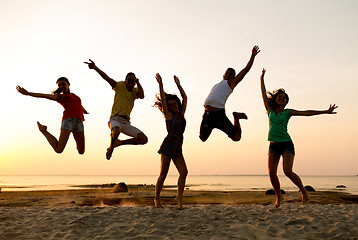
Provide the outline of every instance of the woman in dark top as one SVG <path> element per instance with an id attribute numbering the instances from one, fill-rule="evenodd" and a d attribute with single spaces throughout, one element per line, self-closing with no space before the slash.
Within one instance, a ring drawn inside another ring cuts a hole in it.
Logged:
<path id="1" fill-rule="evenodd" d="M 161 146 L 158 152 L 161 156 L 161 170 L 155 188 L 155 207 L 162 207 L 160 200 L 160 194 L 169 169 L 170 162 L 172 159 L 179 173 L 177 197 L 176 198 L 179 209 L 183 209 L 183 204 L 182 199 L 185 185 L 186 177 L 188 173 L 185 161 L 182 152 L 183 134 L 185 130 L 186 122 L 184 115 L 187 103 L 187 97 L 181 85 L 178 77 L 174 76 L 174 80 L 178 88 L 183 99 L 182 103 L 176 95 L 168 94 L 164 93 L 162 79 L 158 72 L 156 78 L 159 85 L 159 90 L 160 96 L 157 96 L 157 99 L 154 105 L 162 112 L 166 121 L 166 126 L 168 133 Z"/>

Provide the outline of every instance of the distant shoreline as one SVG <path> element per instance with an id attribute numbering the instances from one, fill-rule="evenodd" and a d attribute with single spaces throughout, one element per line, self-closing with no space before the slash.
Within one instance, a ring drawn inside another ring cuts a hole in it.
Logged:
<path id="1" fill-rule="evenodd" d="M 141 186 L 135 185 L 128 185 L 129 192 L 117 193 L 112 193 L 112 187 L 105 185 L 99 186 L 94 184 L 92 188 L 72 190 L 54 190 L 32 191 L 9 191 L 1 193 L 0 207 L 7 207 L 26 206 L 30 207 L 37 206 L 71 206 L 119 205 L 123 204 L 146 205 L 153 206 L 154 192 L 154 186 L 146 185 Z M 186 190 L 184 193 L 184 202 L 187 204 L 252 204 L 269 205 L 274 204 L 275 196 L 269 195 L 265 195 L 265 191 L 208 191 Z M 358 204 L 358 195 L 351 194 L 337 191 L 318 191 L 316 192 L 310 192 L 310 200 L 307 204 Z M 289 191 L 284 196 L 286 204 L 299 204 L 301 200 L 301 194 L 297 191 Z M 176 190 L 169 190 L 165 188 L 162 194 L 163 203 L 171 205 L 176 204 L 175 200 Z"/>

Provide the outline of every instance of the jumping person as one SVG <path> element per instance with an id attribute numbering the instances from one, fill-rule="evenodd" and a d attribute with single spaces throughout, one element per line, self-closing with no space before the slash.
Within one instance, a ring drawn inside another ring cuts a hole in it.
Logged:
<path id="1" fill-rule="evenodd" d="M 85 151 L 85 145 L 84 128 L 83 124 L 84 118 L 83 113 L 87 114 L 87 111 L 83 107 L 80 98 L 76 95 L 70 92 L 70 84 L 68 79 L 64 77 L 60 77 L 56 82 L 59 88 L 51 94 L 46 94 L 29 92 L 22 87 L 18 86 L 16 87 L 19 93 L 21 94 L 38 98 L 45 98 L 51 100 L 56 101 L 62 105 L 65 109 L 63 113 L 61 129 L 60 136 L 58 140 L 52 134 L 47 131 L 47 126 L 41 124 L 37 122 L 38 127 L 40 131 L 45 137 L 56 153 L 62 153 L 68 141 L 71 131 L 76 142 L 77 148 L 79 154 L 83 154 Z"/>
<path id="2" fill-rule="evenodd" d="M 182 103 L 176 95 L 168 94 L 164 93 L 162 79 L 158 72 L 156 78 L 159 85 L 159 90 L 160 96 L 158 96 L 155 105 L 163 114 L 166 121 L 166 126 L 168 133 L 161 146 L 158 152 L 161 156 L 161 170 L 155 188 L 155 207 L 162 207 L 160 200 L 160 194 L 169 169 L 171 159 L 179 172 L 177 196 L 176 198 L 179 209 L 183 209 L 183 201 L 182 201 L 185 183 L 188 172 L 182 151 L 183 138 L 183 134 L 185 130 L 186 122 L 184 116 L 187 103 L 187 97 L 184 90 L 181 85 L 178 77 L 174 76 L 174 80 L 179 90 L 182 97 Z"/>
<path id="3" fill-rule="evenodd" d="M 292 109 L 285 109 L 286 104 L 289 102 L 289 97 L 283 88 L 279 89 L 272 92 L 268 92 L 269 96 L 267 94 L 264 81 L 265 69 L 263 69 L 260 79 L 261 83 L 261 89 L 263 101 L 268 115 L 269 123 L 268 141 L 270 141 L 268 157 L 268 167 L 270 180 L 276 194 L 276 200 L 275 207 L 279 207 L 283 198 L 282 197 L 280 187 L 280 183 L 277 174 L 277 170 L 281 154 L 283 158 L 283 170 L 285 174 L 300 190 L 302 194 L 302 202 L 305 203 L 309 199 L 307 190 L 305 189 L 299 176 L 292 171 L 295 153 L 294 145 L 290 136 L 288 133 L 287 128 L 288 122 L 291 116 L 311 116 L 323 114 L 337 114 L 333 111 L 338 107 L 334 104 L 329 106 L 328 110 L 310 110 L 300 111 Z"/>
<path id="4" fill-rule="evenodd" d="M 232 68 L 228 68 L 223 76 L 223 80 L 215 85 L 212 89 L 205 101 L 204 105 L 205 111 L 202 120 L 200 128 L 200 136 L 201 141 L 205 142 L 208 138 L 214 128 L 217 128 L 224 132 L 234 141 L 239 141 L 241 138 L 241 134 L 242 132 L 239 120 L 242 119 L 247 119 L 246 113 L 233 112 L 234 122 L 234 126 L 231 122 L 227 117 L 225 111 L 225 104 L 229 96 L 233 91 L 237 84 L 243 80 L 244 76 L 248 73 L 252 66 L 256 56 L 260 51 L 258 46 L 253 46 L 252 53 L 250 59 L 245 68 L 243 69 L 235 76 L 235 70 Z"/>
<path id="5" fill-rule="evenodd" d="M 108 161 L 111 158 L 114 148 L 123 145 L 131 145 L 146 144 L 148 140 L 146 135 L 142 131 L 135 127 L 130 124 L 130 114 L 134 106 L 134 102 L 137 98 L 144 99 L 144 92 L 139 80 L 134 73 L 130 72 L 126 75 L 125 81 L 121 81 L 117 82 L 111 78 L 105 73 L 97 67 L 95 63 L 89 58 L 89 62 L 84 62 L 90 69 L 94 69 L 105 81 L 107 81 L 115 92 L 114 102 L 112 108 L 111 116 L 108 124 L 111 130 L 111 136 L 110 145 L 106 153 L 106 157 Z M 119 140 L 118 138 L 120 133 L 123 133 L 128 136 L 133 137 L 125 140 Z M 136 84 L 138 86 L 135 88 Z"/>

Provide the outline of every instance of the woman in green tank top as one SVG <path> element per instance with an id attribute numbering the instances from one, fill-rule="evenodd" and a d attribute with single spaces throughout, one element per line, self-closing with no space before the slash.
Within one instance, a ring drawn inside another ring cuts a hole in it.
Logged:
<path id="1" fill-rule="evenodd" d="M 292 171 L 295 152 L 293 143 L 291 138 L 287 131 L 288 122 L 291 116 L 311 116 L 323 114 L 335 114 L 334 110 L 338 107 L 334 104 L 329 106 L 328 110 L 308 110 L 300 111 L 292 109 L 285 109 L 288 102 L 289 98 L 284 89 L 280 89 L 267 93 L 264 81 L 265 70 L 264 68 L 260 79 L 261 83 L 261 89 L 263 100 L 269 119 L 269 129 L 268 140 L 270 144 L 268 156 L 268 164 L 270 180 L 276 194 L 276 200 L 275 207 L 279 207 L 283 198 L 281 194 L 280 183 L 277 174 L 277 170 L 281 154 L 283 158 L 283 170 L 285 174 L 300 190 L 302 194 L 302 202 L 305 203 L 309 199 L 307 191 L 304 187 L 300 177 Z"/>

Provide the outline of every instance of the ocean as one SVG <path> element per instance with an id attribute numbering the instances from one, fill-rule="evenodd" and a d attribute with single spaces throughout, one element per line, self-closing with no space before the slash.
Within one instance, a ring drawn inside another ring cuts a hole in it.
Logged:
<path id="1" fill-rule="evenodd" d="M 84 176 L 80 175 L 74 176 L 60 175 L 54 176 L 0 176 L 0 185 L 1 191 L 22 191 L 78 189 L 78 185 L 95 185 L 124 182 L 128 185 L 155 185 L 157 178 L 155 175 L 145 176 L 112 176 L 108 175 L 104 176 Z M 268 175 L 190 175 L 187 177 L 186 188 L 193 190 L 224 191 L 260 191 L 272 188 L 269 179 Z M 354 194 L 358 194 L 358 176 L 300 176 L 305 186 L 310 185 L 316 190 L 342 191 Z M 281 184 L 281 188 L 286 191 L 298 191 L 297 187 L 285 176 L 279 176 Z M 178 175 L 169 175 L 165 182 L 165 186 L 175 188 Z M 344 188 L 336 188 L 340 185 L 346 186 Z"/>

